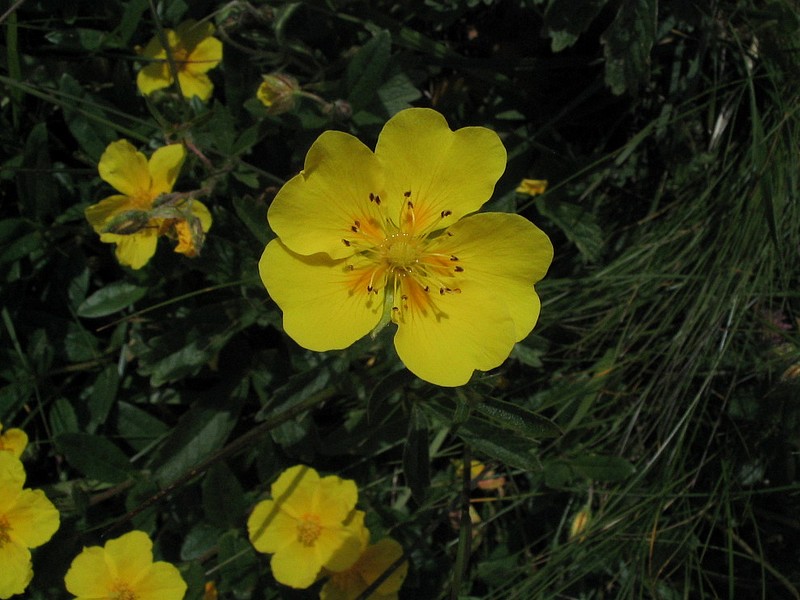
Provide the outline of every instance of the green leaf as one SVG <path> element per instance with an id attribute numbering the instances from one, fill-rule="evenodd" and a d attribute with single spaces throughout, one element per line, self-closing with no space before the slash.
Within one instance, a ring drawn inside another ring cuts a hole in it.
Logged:
<path id="1" fill-rule="evenodd" d="M 347 92 L 347 98 L 354 111 L 365 108 L 374 98 L 383 81 L 384 72 L 389 63 L 391 44 L 391 34 L 386 30 L 381 30 L 360 49 L 349 62 L 345 76 L 345 84 Z"/>
<path id="2" fill-rule="evenodd" d="M 261 246 L 266 246 L 270 238 L 267 227 L 266 209 L 266 205 L 249 196 L 236 196 L 233 200 L 233 205 L 237 215 Z"/>
<path id="3" fill-rule="evenodd" d="M 499 400 L 486 400 L 473 406 L 474 410 L 493 421 L 497 424 L 532 440 L 537 440 L 549 437 L 557 437 L 563 433 L 555 423 L 544 417 L 526 409 L 511 403 Z"/>
<path id="4" fill-rule="evenodd" d="M 64 454 L 68 463 L 89 478 L 102 482 L 111 484 L 120 483 L 128 479 L 134 470 L 125 454 L 107 438 L 90 434 L 74 432 L 76 433 L 63 433 L 55 437 L 56 446 L 60 452 Z"/>
<path id="5" fill-rule="evenodd" d="M 116 365 L 109 365 L 99 373 L 91 389 L 91 393 L 88 402 L 88 407 L 90 416 L 88 429 L 91 433 L 99 426 L 105 422 L 112 407 L 116 399 L 119 383 L 119 377 Z"/>
<path id="6" fill-rule="evenodd" d="M 430 467 L 428 425 L 427 418 L 416 402 L 411 409 L 408 432 L 405 445 L 403 449 L 403 468 L 406 481 L 415 500 L 421 505 L 424 501 L 430 486 Z"/>
<path id="7" fill-rule="evenodd" d="M 147 293 L 148 288 L 142 287 L 123 281 L 117 281 L 104 287 L 90 295 L 77 309 L 77 314 L 84 318 L 96 318 L 106 316 L 121 311 L 142 298 Z"/>
<path id="8" fill-rule="evenodd" d="M 551 48 L 553 52 L 558 52 L 570 46 L 578 39 L 579 35 L 585 32 L 609 0 L 550 0 L 544 15 L 544 28 L 551 39 Z"/>
<path id="9" fill-rule="evenodd" d="M 594 215 L 582 206 L 545 197 L 535 204 L 540 213 L 544 216 L 552 220 L 555 225 L 561 229 L 569 240 L 574 243 L 583 257 L 589 262 L 595 262 L 600 259 L 604 244 L 603 233 Z"/>
<path id="10" fill-rule="evenodd" d="M 50 409 L 49 415 L 49 419 L 52 435 L 55 437 L 62 433 L 75 432 L 79 430 L 78 422 L 76 414 L 72 406 L 68 400 L 64 398 L 57 398 Z"/>
<path id="11" fill-rule="evenodd" d="M 202 482 L 202 496 L 203 508 L 206 516 L 211 523 L 220 527 L 229 528 L 235 528 L 241 524 L 242 517 L 246 512 L 246 506 L 242 487 L 235 475 L 224 462 L 219 462 L 211 467 L 206 474 Z"/>
<path id="12" fill-rule="evenodd" d="M 604 46 L 605 64 L 605 81 L 613 93 L 618 95 L 627 91 L 634 92 L 649 80 L 650 55 L 655 42 L 657 22 L 657 7 L 656 0 L 634 0 L 621 3 L 615 19 L 611 25 L 600 38 Z"/>
<path id="13" fill-rule="evenodd" d="M 59 211 L 57 199 L 59 196 L 55 178 L 47 175 L 52 170 L 52 163 L 50 157 L 50 142 L 46 122 L 40 122 L 33 126 L 25 142 L 23 153 L 22 169 L 17 176 L 17 187 L 22 213 L 33 218 L 38 221 L 45 221 L 55 216 Z"/>
<path id="14" fill-rule="evenodd" d="M 133 448 L 138 451 L 142 451 L 150 446 L 168 431 L 168 427 L 160 420 L 135 405 L 120 401 L 117 406 L 117 417 L 116 428 L 122 438 Z"/>
<path id="15" fill-rule="evenodd" d="M 592 455 L 586 455 L 570 459 L 567 464 L 579 474 L 587 478 L 598 481 L 611 482 L 621 481 L 627 478 L 635 472 L 635 467 L 629 462 L 621 457 Z"/>
<path id="16" fill-rule="evenodd" d="M 68 96 L 63 104 L 63 113 L 66 124 L 81 150 L 93 160 L 98 161 L 108 144 L 117 139 L 117 134 L 111 126 L 111 122 L 96 98 L 89 94 L 75 78 L 64 72 L 59 81 L 59 90 Z"/>

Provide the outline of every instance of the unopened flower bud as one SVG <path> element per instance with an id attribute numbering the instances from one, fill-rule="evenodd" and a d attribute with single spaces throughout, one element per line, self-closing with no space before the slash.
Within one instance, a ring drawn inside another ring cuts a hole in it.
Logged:
<path id="1" fill-rule="evenodd" d="M 291 111 L 295 104 L 297 94 L 300 90 L 300 87 L 296 79 L 286 74 L 275 73 L 263 76 L 263 81 L 258 90 L 256 96 L 262 103 L 266 107 L 269 114 L 276 115 Z"/>

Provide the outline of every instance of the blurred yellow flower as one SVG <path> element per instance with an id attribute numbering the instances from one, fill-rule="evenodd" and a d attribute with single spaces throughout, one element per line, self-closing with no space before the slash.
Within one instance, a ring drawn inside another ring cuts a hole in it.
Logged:
<path id="1" fill-rule="evenodd" d="M 289 111 L 294 107 L 297 94 L 300 90 L 297 80 L 291 76 L 279 73 L 267 75 L 263 75 L 263 80 L 257 91 L 256 95 L 259 101 L 266 107 L 269 114 L 276 115 Z"/>
<path id="2" fill-rule="evenodd" d="M 208 101 L 213 91 L 213 84 L 206 73 L 219 64 L 222 58 L 222 43 L 213 36 L 215 29 L 210 22 L 197 23 L 192 19 L 179 24 L 175 30 L 167 29 L 163 32 L 168 44 L 172 60 L 176 70 L 181 93 L 187 98 L 197 96 L 203 101 Z M 147 95 L 171 85 L 174 81 L 174 75 L 165 49 L 159 36 L 153 37 L 142 51 L 142 55 L 151 61 L 140 70 L 137 77 L 137 86 L 142 93 Z"/>
<path id="3" fill-rule="evenodd" d="M 146 533 L 139 531 L 132 531 L 107 542 L 104 547 L 96 546 L 86 547 L 73 561 L 65 577 L 66 589 L 80 600 L 183 600 L 187 586 L 176 567 L 168 562 L 153 562 L 152 542 Z"/>
<path id="4" fill-rule="evenodd" d="M 329 579 L 320 591 L 320 600 L 355 600 L 395 562 L 403 555 L 403 550 L 399 543 L 391 538 L 385 538 L 373 545 L 369 545 L 369 532 L 366 528 L 362 528 L 362 551 L 360 557 L 349 569 L 336 573 L 332 573 Z M 368 596 L 372 600 L 397 600 L 399 590 L 406 576 L 408 569 L 408 563 L 404 562 L 399 566 Z"/>
<path id="5" fill-rule="evenodd" d="M 303 171 L 285 184 L 269 207 L 268 220 L 279 239 L 269 242 L 258 265 L 263 283 L 283 313 L 284 331 L 303 347 L 317 351 L 342 349 L 390 321 L 398 326 L 393 343 L 402 362 L 419 377 L 444 387 L 466 384 L 475 369 L 485 371 L 499 366 L 509 355 L 515 343 L 528 335 L 539 317 L 540 302 L 533 285 L 545 275 L 554 253 L 546 234 L 517 214 L 485 213 L 469 216 L 488 200 L 506 164 L 506 151 L 496 133 L 483 127 L 468 127 L 452 132 L 441 113 L 426 108 L 402 110 L 384 125 L 374 153 L 353 136 L 339 131 L 325 131 L 308 150 Z"/>
<path id="6" fill-rule="evenodd" d="M 569 539 L 573 539 L 577 537 L 578 541 L 582 541 L 586 538 L 583 534 L 587 527 L 591 518 L 591 511 L 589 507 L 585 507 L 575 514 L 573 518 L 570 526 Z"/>
<path id="7" fill-rule="evenodd" d="M 516 190 L 517 193 L 533 196 L 544 194 L 548 186 L 548 180 L 523 179 Z"/>
<path id="8" fill-rule="evenodd" d="M 120 263 L 138 269 L 145 265 L 155 253 L 158 237 L 163 234 L 178 240 L 175 251 L 191 257 L 197 255 L 204 239 L 204 234 L 211 228 L 212 218 L 206 206 L 194 199 L 163 201 L 162 194 L 169 194 L 178 176 L 185 157 L 185 150 L 182 144 L 167 145 L 156 150 L 149 161 L 126 140 L 118 140 L 108 145 L 99 162 L 98 169 L 101 178 L 121 193 L 107 198 L 86 208 L 85 216 L 102 241 L 116 244 L 116 255 Z"/>
<path id="9" fill-rule="evenodd" d="M 272 554 L 271 567 L 273 575 L 277 581 L 294 588 L 305 589 L 313 583 L 323 567 L 331 571 L 341 571 L 348 568 L 358 559 L 361 550 L 360 533 L 357 526 L 359 522 L 363 525 L 363 513 L 354 510 L 357 499 L 357 489 L 354 482 L 334 476 L 320 477 L 314 469 L 299 464 L 284 471 L 271 486 L 272 499 L 258 502 L 247 522 L 249 537 L 257 551 Z"/>
<path id="10" fill-rule="evenodd" d="M 5 433 L 0 433 L 0 451 L 6 451 L 11 453 L 14 457 L 19 458 L 27 446 L 28 440 L 27 434 L 22 429 L 10 428 L 5 431 Z M 3 431 L 2 423 L 0 423 L 0 432 Z"/>
<path id="11" fill-rule="evenodd" d="M 471 460 L 470 475 L 470 479 L 474 481 L 476 486 L 480 489 L 485 490 L 497 490 L 501 493 L 506 481 L 505 477 L 496 475 L 494 470 L 487 468 L 483 463 L 478 460 Z M 463 476 L 463 461 L 458 460 L 454 462 L 456 469 L 456 474 L 459 478 Z"/>
<path id="12" fill-rule="evenodd" d="M 218 600 L 218 592 L 214 581 L 209 581 L 205 583 L 204 590 L 203 600 Z"/>
<path id="13" fill-rule="evenodd" d="M 7 599 L 13 595 L 23 593 L 33 576 L 30 549 L 40 546 L 48 541 L 59 527 L 60 521 L 59 513 L 42 491 L 23 488 L 26 476 L 22 463 L 10 452 L 0 452 L 0 599 Z"/>

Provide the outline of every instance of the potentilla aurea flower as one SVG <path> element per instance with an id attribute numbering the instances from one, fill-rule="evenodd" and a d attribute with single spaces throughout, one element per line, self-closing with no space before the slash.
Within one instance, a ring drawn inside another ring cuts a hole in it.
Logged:
<path id="1" fill-rule="evenodd" d="M 523 216 L 503 213 L 474 213 L 490 198 L 506 164 L 506 151 L 496 133 L 480 126 L 451 131 L 442 115 L 430 109 L 405 109 L 388 121 L 380 135 L 374 153 L 353 136 L 339 131 L 325 131 L 309 149 L 303 171 L 284 185 L 269 208 L 268 220 L 278 239 L 269 243 L 260 262 L 260 273 L 267 290 L 284 313 L 284 329 L 298 344 L 315 351 L 342 349 L 389 321 L 397 325 L 394 345 L 403 363 L 420 378 L 445 387 L 466 384 L 475 369 L 485 371 L 501 365 L 516 343 L 528 335 L 538 319 L 540 302 L 533 285 L 545 275 L 553 256 L 552 246 L 546 235 Z"/>

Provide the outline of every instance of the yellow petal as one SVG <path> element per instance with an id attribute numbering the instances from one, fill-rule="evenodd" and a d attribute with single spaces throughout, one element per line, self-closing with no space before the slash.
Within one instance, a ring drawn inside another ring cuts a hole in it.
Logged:
<path id="1" fill-rule="evenodd" d="M 466 127 L 453 132 L 442 115 L 431 109 L 414 108 L 401 111 L 386 123 L 379 137 L 375 153 L 385 169 L 387 195 L 391 206 L 389 216 L 398 220 L 406 191 L 414 209 L 414 226 L 408 233 L 428 232 L 448 226 L 463 216 L 479 209 L 491 196 L 497 181 L 505 169 L 507 156 L 504 146 L 495 132 L 483 127 Z"/>
<path id="2" fill-rule="evenodd" d="M 222 45 L 221 41 L 213 37 L 207 37 L 198 43 L 194 49 L 190 54 L 184 68 L 187 72 L 195 74 L 205 73 L 218 65 L 222 58 Z"/>
<path id="3" fill-rule="evenodd" d="M 312 507 L 313 512 L 319 516 L 323 526 L 339 526 L 346 520 L 356 505 L 358 494 L 357 486 L 353 480 L 343 479 L 336 476 L 328 476 L 321 479 L 317 488 Z"/>
<path id="4" fill-rule="evenodd" d="M 176 567 L 170 563 L 159 561 L 149 566 L 145 574 L 135 585 L 136 600 L 183 600 L 187 589 L 187 585 Z"/>
<path id="5" fill-rule="evenodd" d="M 153 227 L 144 229 L 136 233 L 128 235 L 105 234 L 101 235 L 101 241 L 108 242 L 112 242 L 116 244 L 115 254 L 120 264 L 131 267 L 133 269 L 139 269 L 145 265 L 155 253 L 157 244 L 158 229 Z"/>
<path id="6" fill-rule="evenodd" d="M 370 584 L 376 580 L 397 560 L 402 556 L 403 550 L 399 543 L 391 538 L 385 538 L 368 548 L 360 558 L 356 567 L 367 584 Z M 408 563 L 404 562 L 377 588 L 376 592 L 383 595 L 396 594 L 402 585 L 408 570 Z"/>
<path id="7" fill-rule="evenodd" d="M 307 154 L 303 171 L 285 184 L 274 199 L 268 211 L 269 224 L 285 245 L 296 253 L 307 255 L 323 252 L 335 259 L 353 255 L 355 247 L 346 246 L 342 241 L 361 239 L 351 229 L 356 223 L 379 243 L 383 236 L 374 236 L 384 223 L 384 209 L 377 204 L 384 200 L 382 172 L 374 154 L 355 137 L 338 131 L 325 131 L 313 144 Z"/>
<path id="8" fill-rule="evenodd" d="M 28 436 L 23 430 L 15 428 L 10 428 L 0 435 L 0 450 L 4 450 L 9 452 L 18 459 L 21 456 L 25 449 L 28 443 Z M 0 431 L 2 430 L 2 426 L 0 424 Z"/>
<path id="9" fill-rule="evenodd" d="M 208 208 L 201 202 L 196 200 L 191 200 L 191 213 L 200 220 L 201 225 L 203 232 L 208 232 L 210 229 L 213 222 L 212 216 Z"/>
<path id="10" fill-rule="evenodd" d="M 291 544 L 273 555 L 270 564 L 273 575 L 278 582 L 296 589 L 305 589 L 314 583 L 322 566 L 317 557 L 314 546 L 305 546 L 295 539 Z"/>
<path id="11" fill-rule="evenodd" d="M 149 174 L 151 181 L 149 192 L 150 196 L 154 199 L 161 194 L 171 192 L 176 180 L 179 175 L 186 153 L 184 146 L 181 144 L 171 144 L 159 148 L 154 151 L 148 163 Z"/>
<path id="12" fill-rule="evenodd" d="M 188 19 L 177 26 L 175 30 L 176 38 L 176 45 L 190 52 L 208 38 L 214 34 L 215 28 L 213 24 L 207 21 L 199 23 L 192 19 Z"/>
<path id="13" fill-rule="evenodd" d="M 0 452 L 0 485 L 9 486 L 4 489 L 15 488 L 21 490 L 26 478 L 26 474 L 22 462 L 12 452 Z M 0 507 L 3 507 L 10 497 L 0 496 Z"/>
<path id="14" fill-rule="evenodd" d="M 359 285 L 352 272 L 348 271 L 344 260 L 333 260 L 324 254 L 302 256 L 290 251 L 280 240 L 273 240 L 267 246 L 259 263 L 259 269 L 262 280 L 270 295 L 283 312 L 283 323 L 286 333 L 302 346 L 315 351 L 322 351 L 345 348 L 371 331 L 378 323 L 382 315 L 384 301 L 383 292 L 372 294 L 366 293 L 366 286 Z"/>
<path id="15" fill-rule="evenodd" d="M 358 560 L 362 549 L 360 537 L 353 530 L 345 526 L 337 526 L 323 529 L 314 546 L 316 550 L 319 563 L 327 569 L 334 572 L 346 570 Z"/>
<path id="16" fill-rule="evenodd" d="M 17 594 L 22 594 L 30 582 L 33 575 L 30 551 L 26 548 L 14 543 L 5 543 L 0 548 L 0 584 L 0 598 L 5 599 Z"/>
<path id="17" fill-rule="evenodd" d="M 142 531 L 134 530 L 123 535 L 118 538 L 110 540 L 106 543 L 104 549 L 106 563 L 110 565 L 112 573 L 115 573 L 118 578 L 125 582 L 132 583 L 136 581 L 149 569 L 153 562 L 152 542 L 147 534 Z"/>
<path id="18" fill-rule="evenodd" d="M 148 59 L 163 59 L 166 57 L 166 53 L 158 35 L 151 38 L 141 53 L 142 56 Z M 175 33 L 171 30 L 164 30 L 164 34 L 168 40 L 176 41 Z"/>
<path id="19" fill-rule="evenodd" d="M 274 553 L 280 551 L 297 539 L 297 520 L 280 510 L 280 506 L 271 500 L 265 500 L 257 504 L 247 521 L 248 536 L 256 550 L 263 553 Z"/>
<path id="20" fill-rule="evenodd" d="M 320 478 L 316 470 L 305 465 L 296 465 L 283 471 L 271 486 L 271 494 L 274 501 L 279 504 L 283 511 L 295 518 L 300 518 L 303 514 L 315 511 L 315 496 L 320 483 Z"/>
<path id="21" fill-rule="evenodd" d="M 100 159 L 98 169 L 100 177 L 124 195 L 134 197 L 148 195 L 150 188 L 150 174 L 145 156 L 139 152 L 126 140 L 119 140 L 109 144 Z"/>
<path id="22" fill-rule="evenodd" d="M 29 548 L 35 548 L 47 542 L 58 529 L 60 522 L 59 512 L 41 490 L 24 489 L 17 497 L 14 505 L 4 513 L 11 526 L 10 535 L 14 541 Z"/>
<path id="23" fill-rule="evenodd" d="M 398 355 L 409 370 L 422 379 L 441 386 L 458 386 L 467 383 L 474 370 L 487 370 L 499 366 L 509 355 L 516 340 L 514 323 L 505 304 L 496 300 L 496 290 L 486 288 L 465 279 L 460 286 L 461 293 L 431 294 L 431 306 L 410 306 L 401 314 L 394 342 Z"/>
<path id="24" fill-rule="evenodd" d="M 211 97 L 214 87 L 209 77 L 203 73 L 194 73 L 183 70 L 178 72 L 178 78 L 183 96 L 190 99 L 196 95 L 201 101 L 205 102 Z"/>
<path id="25" fill-rule="evenodd" d="M 505 306 L 515 324 L 515 341 L 519 341 L 528 335 L 537 321 L 540 310 L 540 302 L 533 285 L 543 278 L 552 262 L 553 248 L 547 235 L 525 218 L 515 214 L 497 213 L 481 213 L 461 220 L 448 229 L 447 234 L 432 241 L 431 247 L 444 254 L 457 256 L 462 269 L 461 277 L 485 289 L 491 290 L 496 302 Z M 491 320 L 491 314 L 483 316 L 484 320 Z"/>
<path id="26" fill-rule="evenodd" d="M 142 67 L 137 75 L 137 86 L 140 92 L 144 95 L 149 95 L 156 91 L 167 87 L 173 83 L 173 78 L 167 62 L 152 62 Z"/>
<path id="27" fill-rule="evenodd" d="M 85 217 L 96 233 L 102 233 L 109 220 L 122 212 L 132 210 L 143 210 L 131 197 L 122 195 L 113 195 L 85 209 Z"/>
<path id="28" fill-rule="evenodd" d="M 105 559 L 105 552 L 103 548 L 98 546 L 84 547 L 83 551 L 74 558 L 64 580 L 66 589 L 69 593 L 81 598 L 106 598 L 113 583 L 115 575 L 111 573 Z"/>

